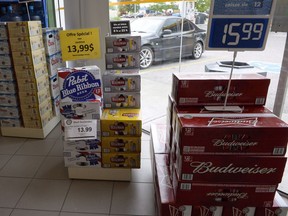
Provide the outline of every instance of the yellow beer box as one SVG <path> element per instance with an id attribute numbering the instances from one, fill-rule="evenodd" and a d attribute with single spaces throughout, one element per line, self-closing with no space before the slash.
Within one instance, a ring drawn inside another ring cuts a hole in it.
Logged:
<path id="1" fill-rule="evenodd" d="M 2 39 L 1 37 L 0 44 L 0 54 L 9 54 L 11 53 L 10 46 L 8 40 L 2 40 Z"/>
<path id="2" fill-rule="evenodd" d="M 48 74 L 45 74 L 40 77 L 36 79 L 32 78 L 33 79 L 17 79 L 18 87 L 19 91 L 23 92 L 26 91 L 41 91 L 39 90 L 44 89 L 48 87 L 49 87 L 49 83 Z"/>
<path id="3" fill-rule="evenodd" d="M 21 51 L 28 51 L 26 50 L 32 51 L 37 50 L 43 48 L 44 48 L 43 40 L 42 35 L 36 35 L 38 36 L 26 37 L 20 37 L 8 38 L 10 39 L 11 49 L 14 53 L 15 50 L 16 52 Z"/>
<path id="4" fill-rule="evenodd" d="M 140 168 L 141 161 L 140 154 L 141 153 L 102 153 L 102 167 L 105 168 Z"/>
<path id="5" fill-rule="evenodd" d="M 33 91 L 19 92 L 20 104 L 39 104 L 45 101 L 46 100 L 51 98 L 51 96 L 49 88 L 48 87 L 38 91 Z"/>
<path id="6" fill-rule="evenodd" d="M 35 65 L 15 65 L 14 67 L 17 80 L 18 79 L 32 79 L 32 78 L 36 79 L 45 74 L 48 74 L 46 62 L 42 62 L 42 63 Z"/>
<path id="7" fill-rule="evenodd" d="M 1 54 L 0 57 L 0 66 L 6 66 L 4 67 L 8 66 L 12 66 L 13 64 L 12 56 L 9 54 Z"/>
<path id="8" fill-rule="evenodd" d="M 0 67 L 0 81 L 14 81 L 15 79 L 15 73 L 12 67 Z"/>
<path id="9" fill-rule="evenodd" d="M 46 113 L 46 112 L 51 111 L 52 111 L 52 104 L 50 99 L 48 99 L 42 103 L 38 105 L 34 104 L 25 105 L 21 104 L 21 107 L 23 118 L 27 118 L 36 116 L 40 117 Z"/>
<path id="10" fill-rule="evenodd" d="M 102 152 L 105 153 L 128 152 L 126 153 L 140 153 L 141 151 L 141 137 L 102 137 Z"/>
<path id="11" fill-rule="evenodd" d="M 36 65 L 42 63 L 46 61 L 46 58 L 44 48 L 40 49 L 32 51 L 22 51 L 12 52 L 13 60 L 17 65 Z"/>
<path id="12" fill-rule="evenodd" d="M 27 21 L 23 22 L 7 22 L 8 31 L 9 33 L 9 37 L 21 37 L 30 36 L 42 35 L 42 30 L 41 21 Z"/>
<path id="13" fill-rule="evenodd" d="M 24 127 L 27 128 L 42 128 L 46 126 L 53 117 L 53 115 L 52 110 L 45 113 L 45 114 L 40 117 L 36 116 L 34 118 L 32 117 L 27 117 L 29 118 L 23 117 Z"/>
<path id="14" fill-rule="evenodd" d="M 101 127 L 102 137 L 113 136 L 138 136 L 140 137 L 142 133 L 142 129 L 141 110 L 139 109 L 104 109 L 104 110 L 101 117 Z"/>

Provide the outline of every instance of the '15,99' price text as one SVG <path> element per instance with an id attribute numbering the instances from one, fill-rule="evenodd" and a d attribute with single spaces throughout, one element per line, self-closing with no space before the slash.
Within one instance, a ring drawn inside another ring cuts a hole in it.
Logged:
<path id="1" fill-rule="evenodd" d="M 85 44 L 75 45 L 67 46 L 68 52 L 70 53 L 74 53 L 89 52 L 93 52 L 94 50 L 94 46 L 91 42 L 90 44 Z"/>

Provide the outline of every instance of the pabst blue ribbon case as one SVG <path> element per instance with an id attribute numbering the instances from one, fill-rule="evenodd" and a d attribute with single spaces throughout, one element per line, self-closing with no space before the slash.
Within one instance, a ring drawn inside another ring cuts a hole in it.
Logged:
<path id="1" fill-rule="evenodd" d="M 230 113 L 206 113 L 202 114 L 184 113 L 177 114 L 176 119 L 175 139 L 179 145 L 181 154 L 239 154 L 284 156 L 286 151 L 288 139 L 288 124 L 287 124 L 276 116 L 268 112 L 269 113 L 244 113 L 240 114 Z"/>
<path id="2" fill-rule="evenodd" d="M 101 166 L 101 154 L 100 152 L 90 151 L 76 151 L 72 150 L 74 151 L 68 151 L 64 152 L 64 158 L 65 166 L 68 167 L 95 167 L 100 168 Z"/>
<path id="3" fill-rule="evenodd" d="M 86 151 L 101 152 L 101 141 L 98 139 L 90 139 L 88 140 L 71 140 L 67 141 L 63 140 L 64 148 L 64 152 L 67 151 Z"/>
<path id="4" fill-rule="evenodd" d="M 66 68 L 62 68 L 58 70 L 59 83 L 60 87 L 60 96 L 62 102 L 69 102 L 74 101 L 72 102 L 83 101 L 92 101 L 96 100 L 101 101 L 102 98 L 101 79 L 100 69 L 96 66 L 84 66 L 86 67 Z"/>
<path id="5" fill-rule="evenodd" d="M 230 74 L 217 73 L 201 74 L 178 74 L 173 74 L 172 91 L 172 96 L 178 106 L 210 105 L 224 105 Z M 270 81 L 271 80 L 261 75 L 255 74 L 234 74 L 232 77 L 226 105 L 264 105 L 266 101 Z"/>

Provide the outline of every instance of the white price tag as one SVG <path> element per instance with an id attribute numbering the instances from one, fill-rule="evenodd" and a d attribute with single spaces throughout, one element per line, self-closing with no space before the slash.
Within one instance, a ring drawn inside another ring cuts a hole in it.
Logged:
<path id="1" fill-rule="evenodd" d="M 80 140 L 93 139 L 97 139 L 97 120 L 79 120 L 67 119 L 64 121 L 65 131 L 65 140 Z"/>

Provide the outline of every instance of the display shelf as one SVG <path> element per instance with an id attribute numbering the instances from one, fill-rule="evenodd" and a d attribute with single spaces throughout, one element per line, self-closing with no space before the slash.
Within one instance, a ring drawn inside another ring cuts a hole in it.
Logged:
<path id="1" fill-rule="evenodd" d="M 131 179 L 131 169 L 117 168 L 85 168 L 81 167 L 79 168 L 69 167 L 68 170 L 68 174 L 70 179 L 78 179 L 97 180 L 109 180 L 114 181 L 112 180 L 119 181 L 130 181 Z"/>
<path id="2" fill-rule="evenodd" d="M 60 120 L 60 116 L 55 116 L 45 127 L 40 129 L 36 128 L 32 128 L 16 127 L 1 127 L 1 130 L 2 136 L 17 137 L 33 138 L 44 139 L 55 127 L 59 122 Z"/>

